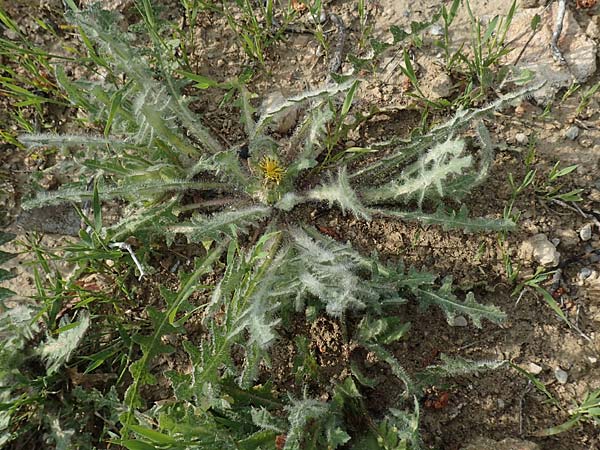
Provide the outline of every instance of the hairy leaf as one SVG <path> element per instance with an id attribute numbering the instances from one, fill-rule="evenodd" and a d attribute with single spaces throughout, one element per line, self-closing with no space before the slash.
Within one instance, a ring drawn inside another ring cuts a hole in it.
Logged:
<path id="1" fill-rule="evenodd" d="M 446 277 L 443 281 L 441 287 L 436 291 L 417 288 L 414 292 L 424 308 L 431 304 L 436 304 L 445 313 L 448 323 L 452 323 L 455 316 L 459 314 L 464 314 L 469 316 L 476 327 L 481 328 L 481 320 L 484 318 L 496 323 L 500 323 L 505 320 L 506 314 L 493 305 L 484 305 L 476 302 L 473 293 L 469 292 L 464 301 L 460 301 L 452 291 L 452 277 Z"/>
<path id="2" fill-rule="evenodd" d="M 59 333 L 56 338 L 49 336 L 46 340 L 37 350 L 40 355 L 44 360 L 46 364 L 48 375 L 56 372 L 64 363 L 68 362 L 73 353 L 77 348 L 82 340 L 90 324 L 90 317 L 86 310 L 81 310 L 78 321 L 70 324 L 74 326 Z M 61 322 L 61 328 L 69 324 L 66 319 Z"/>
<path id="3" fill-rule="evenodd" d="M 468 209 L 465 205 L 461 206 L 460 211 L 448 210 L 440 204 L 435 213 L 428 213 L 420 211 L 396 211 L 388 209 L 377 209 L 372 211 L 384 216 L 395 217 L 407 220 L 415 220 L 428 225 L 440 225 L 444 230 L 455 229 L 461 229 L 466 232 L 504 231 L 508 231 L 514 229 L 516 225 L 511 219 L 496 219 L 481 217 L 469 217 L 469 213 Z"/>
<path id="4" fill-rule="evenodd" d="M 256 205 L 241 209 L 216 213 L 209 217 L 205 217 L 198 215 L 194 215 L 190 221 L 180 223 L 168 227 L 164 230 L 171 237 L 176 234 L 184 234 L 190 243 L 194 242 L 196 243 L 204 241 L 208 239 L 220 239 L 223 235 L 227 236 L 234 237 L 241 232 L 247 232 L 248 228 L 269 215 L 272 209 L 265 206 Z"/>
<path id="5" fill-rule="evenodd" d="M 358 218 L 369 220 L 370 216 L 368 211 L 361 203 L 354 189 L 350 186 L 345 166 L 338 171 L 337 179 L 328 184 L 325 184 L 311 190 L 307 195 L 310 199 L 323 201 L 327 201 L 332 204 L 334 203 L 338 204 L 344 214 L 348 210 L 352 212 Z"/>

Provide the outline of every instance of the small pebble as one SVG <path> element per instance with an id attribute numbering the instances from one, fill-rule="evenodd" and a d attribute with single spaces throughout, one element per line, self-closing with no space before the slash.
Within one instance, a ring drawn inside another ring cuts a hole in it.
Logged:
<path id="1" fill-rule="evenodd" d="M 534 363 L 528 363 L 526 371 L 534 375 L 537 375 L 541 373 L 543 369 L 542 368 L 542 367 Z"/>
<path id="2" fill-rule="evenodd" d="M 553 238 L 552 240 L 551 238 L 551 242 L 556 248 L 560 243 L 561 242 L 560 238 Z"/>
<path id="3" fill-rule="evenodd" d="M 574 141 L 579 135 L 580 129 L 576 126 L 572 126 L 566 131 L 565 136 L 567 139 Z"/>
<path id="4" fill-rule="evenodd" d="M 431 26 L 429 30 L 429 34 L 432 36 L 443 36 L 444 32 L 442 26 L 439 24 L 435 24 Z"/>
<path id="5" fill-rule="evenodd" d="M 584 280 L 588 278 L 592 275 L 592 270 L 586 267 L 585 267 L 581 269 L 578 275 L 578 277 L 582 280 Z"/>
<path id="6" fill-rule="evenodd" d="M 505 406 L 505 402 L 501 399 L 497 399 L 497 405 L 499 409 L 503 409 Z"/>
<path id="7" fill-rule="evenodd" d="M 598 362 L 598 358 L 593 356 L 588 356 L 588 361 L 592 364 L 596 364 Z"/>
<path id="8" fill-rule="evenodd" d="M 458 315 L 460 316 L 456 316 L 452 319 L 452 323 L 449 325 L 456 327 L 466 327 L 468 324 L 468 322 L 466 318 L 462 316 Z"/>
<path id="9" fill-rule="evenodd" d="M 515 135 L 515 139 L 518 144 L 523 145 L 524 145 L 528 143 L 528 139 L 526 135 L 523 133 L 518 133 Z"/>
<path id="10" fill-rule="evenodd" d="M 589 259 L 591 263 L 596 263 L 600 262 L 600 254 L 594 253 L 590 256 L 590 258 Z"/>
<path id="11" fill-rule="evenodd" d="M 579 232 L 579 235 L 582 241 L 587 241 L 591 239 L 592 235 L 592 224 L 588 223 L 581 228 Z"/>
<path id="12" fill-rule="evenodd" d="M 557 381 L 561 384 L 566 384 L 568 379 L 568 373 L 560 368 L 556 368 L 554 372 L 555 377 Z"/>

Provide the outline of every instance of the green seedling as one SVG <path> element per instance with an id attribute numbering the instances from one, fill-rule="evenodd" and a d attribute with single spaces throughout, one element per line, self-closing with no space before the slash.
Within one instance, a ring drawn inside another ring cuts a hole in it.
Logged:
<path id="1" fill-rule="evenodd" d="M 296 12 L 289 6 L 283 10 L 283 16 L 276 21 L 275 16 L 275 4 L 273 0 L 268 0 L 256 3 L 249 0 L 236 0 L 233 4 L 225 3 L 222 10 L 230 27 L 235 33 L 244 52 L 252 59 L 258 62 L 263 69 L 267 66 L 265 58 L 267 49 L 276 42 L 282 39 L 287 27 L 293 20 Z M 241 20 L 237 19 L 236 12 L 241 13 Z"/>
<path id="2" fill-rule="evenodd" d="M 452 53 L 451 48 L 450 29 L 458 12 L 458 9 L 461 3 L 460 0 L 453 0 L 453 1 L 449 9 L 444 5 L 442 6 L 441 15 L 443 23 L 443 42 L 437 42 L 437 45 L 443 49 L 445 57 L 446 67 L 448 71 L 452 70 L 454 66 L 458 61 L 458 56 L 462 50 L 462 46 L 457 52 Z"/>
<path id="3" fill-rule="evenodd" d="M 534 433 L 535 436 L 544 437 L 556 435 L 567 431 L 585 422 L 591 423 L 595 426 L 600 425 L 600 390 L 588 391 L 583 400 L 579 405 L 575 405 L 569 412 L 571 418 L 563 424 L 548 428 L 538 432 Z"/>
<path id="4" fill-rule="evenodd" d="M 577 188 L 565 193 L 561 192 L 564 186 L 560 179 L 573 172 L 578 168 L 578 165 L 573 165 L 561 168 L 559 166 L 561 161 L 557 161 L 548 174 L 547 177 L 542 186 L 537 188 L 536 191 L 539 195 L 548 200 L 560 200 L 566 202 L 576 202 L 584 200 L 581 196 L 583 189 Z"/>
<path id="5" fill-rule="evenodd" d="M 486 93 L 497 83 L 501 83 L 506 74 L 501 71 L 494 70 L 502 58 L 509 54 L 512 50 L 506 43 L 506 37 L 516 10 L 516 0 L 512 2 L 506 17 L 494 16 L 484 29 L 480 20 L 473 15 L 469 0 L 465 3 L 470 18 L 471 26 L 471 47 L 472 55 L 467 56 L 464 52 L 460 51 L 458 56 L 465 65 L 472 79 L 478 82 L 478 93 L 474 100 L 485 97 Z"/>
<path id="6" fill-rule="evenodd" d="M 565 92 L 561 98 L 561 103 L 565 102 L 565 101 L 573 95 L 581 88 L 581 84 L 574 82 L 573 82 Z"/>
<path id="7" fill-rule="evenodd" d="M 581 96 L 579 104 L 574 115 L 578 116 L 588 107 L 591 101 L 596 93 L 600 88 L 600 81 L 586 90 L 585 92 L 581 93 Z"/>

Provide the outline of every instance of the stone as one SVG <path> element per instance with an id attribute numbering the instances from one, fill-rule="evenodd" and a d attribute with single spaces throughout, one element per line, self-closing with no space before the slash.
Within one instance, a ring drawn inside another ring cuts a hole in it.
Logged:
<path id="1" fill-rule="evenodd" d="M 433 24 L 429 29 L 429 33 L 430 35 L 435 37 L 439 37 L 444 35 L 444 31 L 442 26 L 439 24 Z"/>
<path id="2" fill-rule="evenodd" d="M 545 234 L 537 234 L 526 240 L 522 243 L 519 252 L 519 257 L 526 261 L 535 261 L 545 267 L 554 267 L 558 265 L 560 260 L 560 254 L 556 249 L 554 245 L 550 242 Z"/>
<path id="3" fill-rule="evenodd" d="M 566 65 L 557 64 L 554 60 L 548 45 L 551 39 L 558 10 L 558 2 L 551 2 L 547 8 L 543 6 L 536 8 L 522 9 L 515 14 L 506 41 L 511 43 L 511 47 L 519 49 L 525 49 L 517 65 L 519 69 L 532 71 L 535 75 L 535 82 L 547 82 L 544 86 L 532 95 L 539 104 L 548 104 L 561 88 L 568 88 L 573 82 L 582 83 L 589 79 L 596 71 L 596 58 L 597 46 L 595 42 L 586 35 L 579 25 L 572 12 L 568 7 L 563 21 L 563 28 L 561 36 L 558 42 L 558 46 L 567 63 Z M 541 19 L 537 32 L 531 40 L 531 22 L 536 13 Z M 514 63 L 515 56 L 512 52 L 506 58 L 506 63 Z"/>
<path id="4" fill-rule="evenodd" d="M 579 135 L 580 129 L 576 126 L 572 126 L 566 131 L 565 136 L 567 139 L 574 141 Z"/>
<path id="5" fill-rule="evenodd" d="M 459 327 L 465 327 L 469 324 L 468 323 L 467 319 L 463 316 L 459 315 L 454 317 L 451 321 L 450 326 Z"/>
<path id="6" fill-rule="evenodd" d="M 593 271 L 589 268 L 585 267 L 581 269 L 578 274 L 578 278 L 581 280 L 584 280 L 588 278 L 592 275 Z"/>
<path id="7" fill-rule="evenodd" d="M 299 103 L 283 110 L 275 115 L 269 127 L 281 135 L 287 134 L 296 125 L 299 118 L 301 107 Z M 275 109 L 280 105 L 284 103 L 286 99 L 280 90 L 272 93 L 263 101 L 261 109 L 264 111 L 271 109 Z"/>
<path id="8" fill-rule="evenodd" d="M 589 241 L 592 237 L 592 224 L 590 223 L 586 223 L 579 231 L 579 235 L 582 241 Z"/>
<path id="9" fill-rule="evenodd" d="M 579 237 L 576 231 L 571 229 L 560 229 L 556 231 L 556 235 L 560 240 L 560 247 L 566 249 L 570 249 L 576 247 L 579 243 Z"/>
<path id="10" fill-rule="evenodd" d="M 561 384 L 566 384 L 568 380 L 568 373 L 560 368 L 561 367 L 559 367 L 554 370 L 554 374 L 557 381 Z"/>
<path id="11" fill-rule="evenodd" d="M 434 99 L 444 98 L 450 96 L 452 92 L 452 88 L 453 84 L 451 79 L 449 75 L 444 72 L 439 72 L 431 81 L 429 87 L 429 91 Z"/>
<path id="12" fill-rule="evenodd" d="M 600 37 L 600 16 L 596 15 L 595 15 L 591 17 L 591 19 L 586 28 L 586 35 L 590 37 L 592 39 L 599 39 Z"/>
<path id="13" fill-rule="evenodd" d="M 528 372 L 534 375 L 538 375 L 542 372 L 543 368 L 537 364 L 532 362 L 532 363 L 527 364 L 525 368 L 527 371 Z"/>
<path id="14" fill-rule="evenodd" d="M 518 144 L 523 145 L 527 144 L 528 142 L 528 137 L 523 133 L 516 133 L 515 136 L 515 140 Z"/>
<path id="15" fill-rule="evenodd" d="M 508 438 L 498 441 L 485 437 L 480 437 L 467 446 L 462 448 L 462 450 L 540 450 L 540 448 L 537 444 L 530 441 L 512 438 Z"/>
<path id="16" fill-rule="evenodd" d="M 589 199 L 590 200 L 597 203 L 600 203 L 600 190 L 595 188 L 592 188 L 588 197 Z"/>

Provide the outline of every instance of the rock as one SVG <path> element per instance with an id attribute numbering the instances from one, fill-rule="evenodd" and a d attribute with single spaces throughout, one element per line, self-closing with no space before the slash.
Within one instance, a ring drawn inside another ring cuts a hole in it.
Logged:
<path id="1" fill-rule="evenodd" d="M 572 126 L 566 131 L 565 136 L 567 139 L 574 141 L 579 135 L 580 129 L 576 126 Z"/>
<path id="2" fill-rule="evenodd" d="M 581 269 L 578 274 L 578 278 L 583 281 L 591 276 L 593 272 L 590 268 L 585 267 Z"/>
<path id="3" fill-rule="evenodd" d="M 563 29 L 558 44 L 559 48 L 567 62 L 566 66 L 558 64 L 554 61 L 548 45 L 551 39 L 558 10 L 558 2 L 551 2 L 547 9 L 542 6 L 537 8 L 523 9 L 517 12 L 514 17 L 506 39 L 516 49 L 526 48 L 517 64 L 517 68 L 530 70 L 535 73 L 535 82 L 547 81 L 545 85 L 532 95 L 539 104 L 547 104 L 561 88 L 568 87 L 574 82 L 581 83 L 590 78 L 596 72 L 596 43 L 586 35 L 579 25 L 568 6 L 563 22 Z M 539 30 L 529 42 L 531 32 L 531 21 L 536 14 L 540 16 Z M 506 62 L 513 63 L 515 58 L 512 53 L 507 56 Z M 533 4 L 533 2 L 526 1 L 521 3 Z"/>
<path id="4" fill-rule="evenodd" d="M 569 249 L 574 247 L 579 244 L 579 237 L 576 231 L 569 229 L 560 229 L 556 231 L 556 235 L 560 240 L 560 246 L 565 249 Z"/>
<path id="5" fill-rule="evenodd" d="M 299 103 L 283 110 L 274 116 L 270 126 L 274 131 L 282 135 L 287 134 L 296 124 L 298 120 L 301 107 Z M 276 91 L 272 93 L 263 101 L 261 109 L 264 111 L 271 109 L 276 109 L 285 102 L 285 98 L 281 91 Z"/>
<path id="6" fill-rule="evenodd" d="M 579 235 L 582 241 L 588 241 L 591 239 L 592 235 L 592 224 L 590 223 L 586 223 L 579 231 Z"/>
<path id="7" fill-rule="evenodd" d="M 430 35 L 435 37 L 439 37 L 444 35 L 444 31 L 442 26 L 439 24 L 433 24 L 429 29 L 429 33 Z"/>
<path id="8" fill-rule="evenodd" d="M 484 437 L 480 437 L 467 446 L 462 448 L 462 450 L 540 450 L 540 447 L 535 443 L 528 441 L 512 438 L 507 438 L 500 441 L 495 441 L 489 438 Z"/>
<path id="9" fill-rule="evenodd" d="M 516 133 L 515 136 L 515 140 L 518 144 L 523 145 L 527 144 L 528 142 L 528 137 L 523 133 Z"/>
<path id="10" fill-rule="evenodd" d="M 538 375 L 539 374 L 542 372 L 543 368 L 537 364 L 532 362 L 533 363 L 530 363 L 525 366 L 525 370 L 530 373 L 534 375 Z"/>
<path id="11" fill-rule="evenodd" d="M 556 368 L 554 372 L 555 377 L 558 382 L 563 385 L 567 383 L 568 379 L 568 373 L 560 368 Z"/>
<path id="12" fill-rule="evenodd" d="M 519 250 L 519 257 L 524 260 L 533 260 L 546 267 L 554 267 L 558 265 L 560 260 L 560 254 L 556 249 L 554 245 L 550 242 L 545 234 L 537 234 L 523 242 Z"/>
<path id="13" fill-rule="evenodd" d="M 449 75 L 444 72 L 441 72 L 431 80 L 429 87 L 429 91 L 434 99 L 444 98 L 449 96 L 452 92 L 452 81 Z"/>
<path id="14" fill-rule="evenodd" d="M 588 197 L 589 199 L 590 200 L 597 203 L 600 203 L 600 190 L 595 188 L 592 188 Z"/>
<path id="15" fill-rule="evenodd" d="M 451 321 L 450 326 L 459 327 L 465 327 L 469 324 L 468 323 L 467 319 L 463 316 L 459 315 L 454 317 Z"/>
<path id="16" fill-rule="evenodd" d="M 586 29 L 586 35 L 590 37 L 592 39 L 599 39 L 600 37 L 600 16 L 596 15 L 595 15 L 593 16 L 592 16 L 590 21 Z"/>

